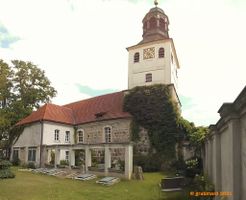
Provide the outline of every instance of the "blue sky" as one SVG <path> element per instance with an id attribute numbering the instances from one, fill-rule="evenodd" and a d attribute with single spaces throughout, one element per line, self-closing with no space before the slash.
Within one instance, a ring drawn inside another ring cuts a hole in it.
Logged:
<path id="1" fill-rule="evenodd" d="M 127 89 L 127 79 L 128 57 L 126 48 L 136 44 L 141 40 L 142 30 L 142 20 L 145 14 L 154 6 L 152 0 L 96 0 L 92 1 L 72 0 L 21 0 L 0 0 L 0 57 L 6 61 L 17 59 L 31 61 L 44 70 L 54 86 L 58 91 L 58 96 L 54 98 L 53 103 L 64 104 L 98 95 Z M 219 118 L 217 111 L 223 102 L 230 102 L 234 100 L 245 85 L 246 63 L 245 55 L 246 49 L 246 42 L 245 38 L 246 32 L 245 24 L 246 18 L 246 0 L 160 0 L 159 5 L 170 18 L 169 35 L 173 38 L 181 68 L 178 73 L 179 79 L 179 85 L 178 92 L 183 106 L 182 110 L 183 116 L 199 125 L 208 125 L 216 122 Z"/>

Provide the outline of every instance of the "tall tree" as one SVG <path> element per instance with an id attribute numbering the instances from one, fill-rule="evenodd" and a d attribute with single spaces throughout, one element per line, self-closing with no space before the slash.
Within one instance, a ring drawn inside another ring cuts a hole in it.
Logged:
<path id="1" fill-rule="evenodd" d="M 11 97 L 11 93 L 13 85 L 11 79 L 12 81 L 13 76 L 13 72 L 7 63 L 6 63 L 2 60 L 0 60 L 0 107 L 1 109 L 5 109 L 7 107 Z"/>
<path id="2" fill-rule="evenodd" d="M 39 108 L 41 104 L 45 103 L 50 102 L 51 98 L 56 95 L 56 90 L 51 86 L 51 82 L 49 80 L 45 75 L 45 72 L 30 62 L 26 62 L 17 60 L 12 61 L 12 65 L 9 65 L 2 60 L 0 60 L 0 145 L 7 147 L 11 144 L 18 135 L 13 130 L 14 126 L 19 120 L 28 115 L 35 109 Z"/>

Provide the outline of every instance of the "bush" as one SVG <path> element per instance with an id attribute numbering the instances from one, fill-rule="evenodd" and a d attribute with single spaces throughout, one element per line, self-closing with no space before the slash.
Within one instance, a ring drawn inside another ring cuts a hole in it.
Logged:
<path id="1" fill-rule="evenodd" d="M 27 168 L 34 169 L 36 168 L 35 163 L 33 162 L 28 162 L 27 167 Z"/>
<path id="2" fill-rule="evenodd" d="M 9 170 L 11 169 L 3 169 L 5 170 L 0 170 L 0 179 L 7 178 L 14 178 L 15 176 L 16 175 Z"/>
<path id="3" fill-rule="evenodd" d="M 0 160 L 0 177 L 1 179 L 6 178 L 13 178 L 16 176 L 9 170 L 11 169 L 9 169 L 12 164 L 10 164 L 12 163 L 6 160 Z"/>
<path id="4" fill-rule="evenodd" d="M 8 169 L 11 165 L 12 166 L 11 162 L 10 162 L 6 160 L 0 160 L 0 170 Z"/>
<path id="5" fill-rule="evenodd" d="M 134 155 L 134 166 L 141 166 L 144 172 L 153 172 L 160 171 L 161 167 L 160 160 L 156 155 L 145 155 L 137 154 L 139 155 Z"/>
<path id="6" fill-rule="evenodd" d="M 60 165 L 68 166 L 69 164 L 70 163 L 66 160 L 60 160 Z"/>
<path id="7" fill-rule="evenodd" d="M 15 157 L 12 161 L 12 165 L 15 166 L 19 166 L 21 162 L 20 159 L 16 158 Z"/>
<path id="8" fill-rule="evenodd" d="M 201 169 L 200 166 L 201 166 L 200 164 L 201 160 L 197 158 L 194 158 L 190 159 L 186 161 L 185 160 L 186 168 L 185 173 L 187 177 L 194 178 L 196 175 L 201 173 Z"/>

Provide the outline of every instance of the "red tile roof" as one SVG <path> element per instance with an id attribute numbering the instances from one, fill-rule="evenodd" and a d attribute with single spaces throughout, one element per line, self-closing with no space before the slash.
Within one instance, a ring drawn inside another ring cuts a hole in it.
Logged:
<path id="1" fill-rule="evenodd" d="M 27 117 L 18 122 L 17 125 L 22 125 L 31 123 L 39 121 L 50 121 L 67 124 L 74 125 L 92 122 L 102 120 L 122 118 L 126 118 L 132 116 L 128 113 L 123 111 L 123 103 L 124 91 L 118 92 L 88 99 L 76 102 L 62 106 L 51 104 L 47 104 L 43 106 L 36 111 L 32 113 Z"/>

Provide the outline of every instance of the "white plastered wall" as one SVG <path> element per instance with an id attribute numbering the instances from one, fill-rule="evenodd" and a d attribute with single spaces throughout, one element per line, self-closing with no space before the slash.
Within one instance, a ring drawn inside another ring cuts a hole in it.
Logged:
<path id="1" fill-rule="evenodd" d="M 128 90 L 136 86 L 141 86 L 153 84 L 158 83 L 165 84 L 169 84 L 174 83 L 176 90 L 178 86 L 177 83 L 177 77 L 176 73 L 177 67 L 177 62 L 174 55 L 174 49 L 172 49 L 171 41 L 168 40 L 164 41 L 159 41 L 153 42 L 149 44 L 141 45 L 132 49 L 129 49 L 128 72 Z M 143 59 L 143 53 L 144 49 L 152 47 L 156 48 L 155 49 L 155 57 L 150 59 Z M 165 51 L 165 58 L 158 58 L 158 52 L 160 47 L 163 47 Z M 148 73 L 152 73 L 152 82 L 145 83 L 145 75 Z M 137 51 L 140 53 L 140 58 L 138 63 L 134 63 L 134 55 Z M 171 60 L 171 55 L 173 55 L 173 63 Z"/>
<path id="2" fill-rule="evenodd" d="M 74 144 L 74 129 L 72 125 L 66 125 L 58 123 L 48 122 L 44 122 L 43 129 L 43 144 L 46 145 L 64 144 L 70 144 Z M 66 131 L 70 131 L 70 143 L 69 142 L 65 142 L 65 135 Z M 59 141 L 55 141 L 54 137 L 55 131 L 57 128 L 59 131 Z"/>

